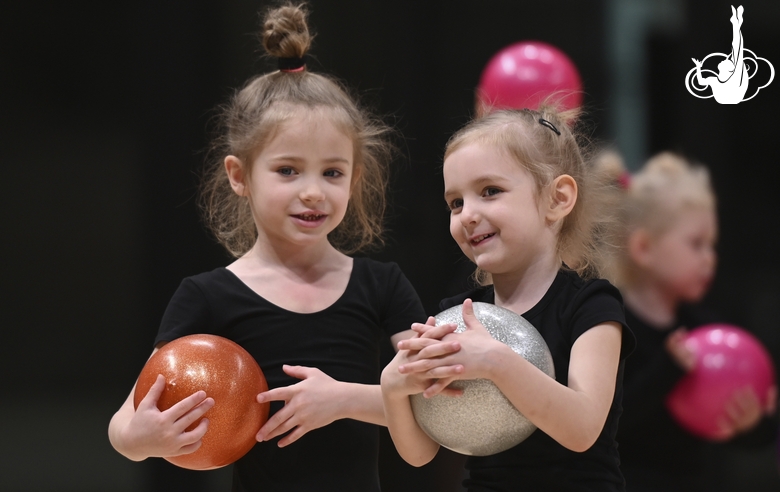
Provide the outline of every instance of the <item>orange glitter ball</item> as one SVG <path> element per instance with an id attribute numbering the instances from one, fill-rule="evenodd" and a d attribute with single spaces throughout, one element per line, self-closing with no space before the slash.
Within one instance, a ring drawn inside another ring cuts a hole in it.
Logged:
<path id="1" fill-rule="evenodd" d="M 214 398 L 215 404 L 204 416 L 209 419 L 209 427 L 203 438 L 201 447 L 193 453 L 164 459 L 180 467 L 195 470 L 205 470 L 223 467 L 236 461 L 247 453 L 256 443 L 256 434 L 268 418 L 270 405 L 257 403 L 256 395 L 269 389 L 262 371 L 252 356 L 244 349 L 233 341 L 214 335 L 199 334 L 182 337 L 168 343 L 154 353 L 141 371 L 134 394 L 135 409 L 147 393 L 159 374 L 165 376 L 166 386 L 156 406 L 163 411 L 199 390 L 204 390 L 208 397 Z M 191 430 L 197 426 L 199 419 L 186 430 Z"/>

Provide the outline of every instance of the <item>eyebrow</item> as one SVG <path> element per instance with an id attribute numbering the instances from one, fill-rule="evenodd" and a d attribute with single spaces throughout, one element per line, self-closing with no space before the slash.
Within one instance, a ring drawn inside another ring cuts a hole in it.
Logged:
<path id="1" fill-rule="evenodd" d="M 300 162 L 305 159 L 291 155 L 280 155 L 274 157 L 269 160 L 273 161 L 285 161 Z M 350 164 L 349 160 L 345 158 L 336 156 L 332 157 L 326 158 L 321 161 L 329 164 L 336 163 Z"/>
<path id="2" fill-rule="evenodd" d="M 496 183 L 505 182 L 508 180 L 505 176 L 497 174 L 486 174 L 488 175 L 483 175 L 475 179 L 469 183 L 469 186 L 474 186 L 478 187 L 490 183 Z M 452 191 L 445 191 L 444 196 L 445 200 L 450 196 L 457 194 L 456 192 Z"/>

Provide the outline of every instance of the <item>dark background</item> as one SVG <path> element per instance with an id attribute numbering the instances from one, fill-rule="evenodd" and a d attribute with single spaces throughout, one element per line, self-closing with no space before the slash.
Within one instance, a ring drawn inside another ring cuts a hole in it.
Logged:
<path id="1" fill-rule="evenodd" d="M 134 2 L 5 2 L 0 9 L 0 212 L 3 226 L 0 361 L 0 491 L 92 491 L 155 490 L 155 484 L 170 481 L 169 490 L 225 490 L 229 470 L 181 473 L 160 459 L 134 464 L 112 451 L 106 433 L 109 418 L 123 401 L 150 352 L 157 325 L 168 300 L 183 277 L 227 264 L 230 260 L 201 225 L 194 200 L 213 109 L 250 76 L 271 69 L 259 56 L 256 32 L 258 1 L 141 0 Z M 401 130 L 404 157 L 395 162 L 387 247 L 371 256 L 400 263 L 432 315 L 440 298 L 461 288 L 470 269 L 449 235 L 440 174 L 443 143 L 472 113 L 474 88 L 485 63 L 499 49 L 518 40 L 542 40 L 563 49 L 579 68 L 595 137 L 622 147 L 634 167 L 655 151 L 672 148 L 710 166 L 719 200 L 721 231 L 719 272 L 707 303 L 736 324 L 753 331 L 780 361 L 780 287 L 778 283 L 778 125 L 780 82 L 775 81 L 752 100 L 730 107 L 692 97 L 684 88 L 683 76 L 693 66 L 690 59 L 730 50 L 729 2 L 628 0 L 529 2 L 510 1 L 312 0 L 311 24 L 317 33 L 309 69 L 335 74 Z M 779 490 L 777 453 L 772 447 L 715 453 L 712 463 L 711 490 Z M 780 68 L 780 4 L 775 0 L 747 0 L 743 30 L 746 46 Z M 382 458 L 387 490 L 455 490 L 458 460 L 446 454 L 428 469 L 413 471 L 394 462 L 391 448 Z M 636 145 L 618 110 L 628 110 L 640 130 Z M 635 111 L 620 97 L 627 91 L 642 104 Z M 646 21 L 643 29 L 632 29 L 631 11 Z"/>

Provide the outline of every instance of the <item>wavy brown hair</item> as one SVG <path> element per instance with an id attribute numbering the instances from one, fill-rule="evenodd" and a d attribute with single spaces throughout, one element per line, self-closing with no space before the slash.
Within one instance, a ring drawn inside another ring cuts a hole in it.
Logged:
<path id="1" fill-rule="evenodd" d="M 558 254 L 567 266 L 585 278 L 606 276 L 607 258 L 616 244 L 606 236 L 606 232 L 613 230 L 617 217 L 612 212 L 611 204 L 614 200 L 614 194 L 605 189 L 611 185 L 608 175 L 591 166 L 590 159 L 594 146 L 580 129 L 582 112 L 577 109 L 560 112 L 553 106 L 543 104 L 539 110 L 504 110 L 492 112 L 471 122 L 451 137 L 446 147 L 444 159 L 463 146 L 475 143 L 494 147 L 505 153 L 534 177 L 537 201 L 559 175 L 568 174 L 577 182 L 578 195 L 574 208 L 563 220 L 558 235 L 556 247 Z M 480 284 L 488 284 L 492 281 L 488 273 L 478 269 L 474 276 Z"/>
<path id="2" fill-rule="evenodd" d="M 620 179 L 621 185 L 614 188 L 616 207 L 620 214 L 620 220 L 614 235 L 624 247 L 611 257 L 608 265 L 615 283 L 620 288 L 630 288 L 638 279 L 638 269 L 629 256 L 627 248 L 629 237 L 637 229 L 642 228 L 655 238 L 660 237 L 676 224 L 677 220 L 685 210 L 696 209 L 716 210 L 716 198 L 708 169 L 703 165 L 674 152 L 664 151 L 652 156 L 635 174 L 629 174 L 620 155 L 613 151 L 605 150 L 597 160 L 597 165 L 611 176 L 616 183 Z"/>
<path id="3" fill-rule="evenodd" d="M 258 237 L 248 198 L 237 195 L 231 188 L 224 166 L 224 159 L 232 154 L 246 164 L 250 163 L 286 120 L 301 111 L 322 111 L 352 140 L 354 149 L 354 168 L 350 199 L 344 219 L 329 236 L 330 243 L 346 255 L 382 242 L 383 221 L 386 204 L 385 190 L 388 179 L 388 167 L 395 149 L 389 139 L 391 128 L 357 102 L 357 98 L 351 95 L 342 83 L 331 77 L 311 72 L 305 68 L 299 71 L 276 71 L 251 78 L 219 111 L 218 134 L 209 152 L 208 164 L 201 187 L 200 205 L 206 224 L 218 240 L 233 256 L 238 257 L 249 251 Z M 302 58 L 307 54 L 313 38 L 307 23 L 308 12 L 305 4 L 285 4 L 268 10 L 264 14 L 260 36 L 267 55 L 278 59 Z"/>

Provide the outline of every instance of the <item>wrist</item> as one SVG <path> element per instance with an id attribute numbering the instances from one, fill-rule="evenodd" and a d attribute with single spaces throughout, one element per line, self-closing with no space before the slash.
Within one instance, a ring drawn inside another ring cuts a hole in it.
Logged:
<path id="1" fill-rule="evenodd" d="M 393 400 L 399 400 L 409 396 L 408 390 L 403 383 L 402 377 L 388 376 L 387 377 L 383 374 L 380 380 L 380 386 L 383 398 Z"/>
<path id="2" fill-rule="evenodd" d="M 518 355 L 506 344 L 497 341 L 491 345 L 491 346 L 485 355 L 484 360 L 485 373 L 484 378 L 493 381 L 500 377 L 500 373 L 503 368 L 507 367 L 507 362 L 513 357 Z"/>
<path id="3" fill-rule="evenodd" d="M 129 438 L 127 430 L 123 429 L 116 437 L 116 442 L 112 443 L 117 451 L 128 459 L 137 462 L 143 461 L 150 456 L 143 453 L 139 453 Z"/>

